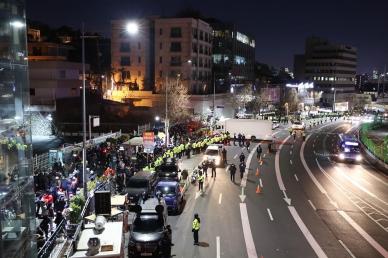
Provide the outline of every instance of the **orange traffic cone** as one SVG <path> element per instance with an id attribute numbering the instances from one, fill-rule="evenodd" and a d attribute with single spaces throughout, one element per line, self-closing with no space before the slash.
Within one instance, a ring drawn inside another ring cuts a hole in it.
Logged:
<path id="1" fill-rule="evenodd" d="M 259 194 L 263 191 L 262 190 L 259 184 L 256 189 L 256 193 Z"/>
<path id="2" fill-rule="evenodd" d="M 259 168 L 256 169 L 256 174 L 254 175 L 259 176 Z"/>

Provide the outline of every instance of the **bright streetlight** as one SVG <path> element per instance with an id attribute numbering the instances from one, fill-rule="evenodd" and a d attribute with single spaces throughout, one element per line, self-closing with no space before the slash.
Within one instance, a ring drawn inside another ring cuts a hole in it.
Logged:
<path id="1" fill-rule="evenodd" d="M 155 121 L 160 121 L 160 117 L 158 116 L 156 116 L 155 119 Z"/>
<path id="2" fill-rule="evenodd" d="M 138 33 L 139 29 L 139 27 L 137 23 L 133 22 L 129 22 L 126 26 L 126 30 L 129 34 L 133 35 Z"/>
<path id="3" fill-rule="evenodd" d="M 10 25 L 15 28 L 21 28 L 25 26 L 26 25 L 22 22 L 17 20 L 10 22 Z"/>

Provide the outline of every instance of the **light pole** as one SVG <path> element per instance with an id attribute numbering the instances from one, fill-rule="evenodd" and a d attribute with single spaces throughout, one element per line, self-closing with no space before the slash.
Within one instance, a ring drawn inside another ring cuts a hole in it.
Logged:
<path id="1" fill-rule="evenodd" d="M 165 86 L 165 137 L 166 137 L 165 141 L 166 147 L 168 146 L 169 138 L 169 133 L 168 110 L 168 79 L 166 75 Z"/>
<path id="2" fill-rule="evenodd" d="M 334 91 L 333 100 L 333 102 L 332 111 L 335 112 L 335 107 L 336 97 L 336 93 L 337 89 L 333 87 L 333 88 L 330 89 L 333 91 Z"/>

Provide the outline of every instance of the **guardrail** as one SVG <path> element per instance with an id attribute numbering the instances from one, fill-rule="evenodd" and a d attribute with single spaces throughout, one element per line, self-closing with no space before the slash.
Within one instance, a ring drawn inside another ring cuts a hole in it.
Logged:
<path id="1" fill-rule="evenodd" d="M 60 233 L 65 233 L 64 230 L 66 224 L 66 220 L 64 219 L 62 219 L 62 220 L 58 226 L 57 227 L 55 231 L 51 236 L 45 243 L 42 248 L 38 251 L 38 257 L 41 258 L 49 258 L 52 252 L 55 247 L 56 243 L 56 241 Z"/>

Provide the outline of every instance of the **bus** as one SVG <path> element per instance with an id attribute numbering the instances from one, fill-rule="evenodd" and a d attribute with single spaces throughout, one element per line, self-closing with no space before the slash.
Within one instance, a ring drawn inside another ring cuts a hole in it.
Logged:
<path id="1" fill-rule="evenodd" d="M 354 161 L 359 162 L 362 160 L 362 156 L 360 152 L 360 144 L 356 137 L 352 135 L 346 134 L 338 134 L 339 138 L 337 147 L 337 151 L 338 155 L 337 156 L 338 160 L 343 161 Z"/>

